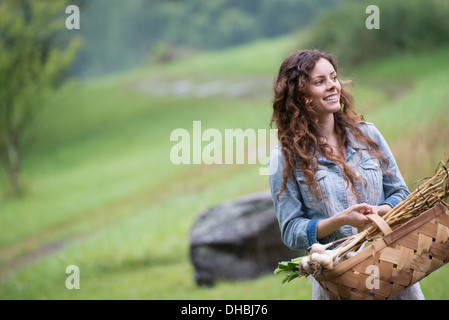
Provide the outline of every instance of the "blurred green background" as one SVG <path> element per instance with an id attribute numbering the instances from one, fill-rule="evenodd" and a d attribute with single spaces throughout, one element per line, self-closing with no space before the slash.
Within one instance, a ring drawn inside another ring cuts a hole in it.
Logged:
<path id="1" fill-rule="evenodd" d="M 268 178 L 259 174 L 260 165 L 175 165 L 170 162 L 170 133 L 177 127 L 192 131 L 192 122 L 200 119 L 203 129 L 268 129 L 271 114 L 272 82 L 283 59 L 297 48 L 321 48 L 335 55 L 341 66 L 340 75 L 353 80 L 352 88 L 359 111 L 379 128 L 389 143 L 409 188 L 413 191 L 417 180 L 432 175 L 437 164 L 449 150 L 449 37 L 448 2 L 440 0 L 360 1 L 327 0 L 323 1 L 280 0 L 238 1 L 87 0 L 81 1 L 5 0 L 0 3 L 0 146 L 3 164 L 0 174 L 0 299 L 311 299 L 309 279 L 301 279 L 282 286 L 280 277 L 270 274 L 252 281 L 222 282 L 211 288 L 196 287 L 189 257 L 189 231 L 199 212 L 224 201 L 268 188 Z M 443 267 L 420 282 L 427 299 L 449 299 L 449 268 Z M 65 7 L 77 4 L 80 10 L 80 30 L 67 30 Z M 68 290 L 65 285 L 67 265 L 77 265 L 80 270 L 80 290 Z M 368 30 L 365 25 L 367 6 L 373 4 L 380 8 L 380 29 Z M 17 186 L 11 183 L 11 169 L 16 173 Z"/>

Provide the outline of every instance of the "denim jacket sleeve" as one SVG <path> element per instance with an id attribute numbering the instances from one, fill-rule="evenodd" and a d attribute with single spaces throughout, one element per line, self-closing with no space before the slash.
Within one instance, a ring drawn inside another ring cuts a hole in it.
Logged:
<path id="1" fill-rule="evenodd" d="M 302 250 L 317 242 L 316 235 L 317 224 L 320 219 L 310 219 L 305 216 L 302 203 L 302 196 L 297 183 L 294 177 L 288 177 L 286 189 L 279 197 L 281 201 L 277 200 L 277 195 L 282 185 L 284 160 L 279 146 L 272 150 L 269 160 L 269 182 L 274 205 L 275 212 L 280 226 L 282 241 L 290 248 L 296 250 Z"/>
<path id="2" fill-rule="evenodd" d="M 378 205 L 387 204 L 393 208 L 400 202 L 410 194 L 398 167 L 394 157 L 386 141 L 382 135 L 376 127 L 371 123 L 367 123 L 365 127 L 369 136 L 378 144 L 383 155 L 387 158 L 389 162 L 389 166 L 387 170 L 387 174 L 383 173 L 383 182 L 384 200 Z"/>

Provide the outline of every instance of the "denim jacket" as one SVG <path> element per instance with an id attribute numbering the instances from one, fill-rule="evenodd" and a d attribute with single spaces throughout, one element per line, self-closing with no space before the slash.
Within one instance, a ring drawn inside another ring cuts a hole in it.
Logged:
<path id="1" fill-rule="evenodd" d="M 284 162 L 279 144 L 270 154 L 269 165 L 269 182 L 275 210 L 281 231 L 282 240 L 290 248 L 296 250 L 306 249 L 317 241 L 316 234 L 318 222 L 349 207 L 345 181 L 338 165 L 320 155 L 318 159 L 318 169 L 315 176 L 321 190 L 327 198 L 318 199 L 309 191 L 305 182 L 305 177 L 297 162 L 293 175 L 288 178 L 286 189 L 280 196 L 280 201 L 277 200 L 277 193 L 281 189 L 283 177 L 282 173 Z M 354 169 L 357 175 L 361 175 L 367 181 L 367 187 L 362 183 L 355 183 L 358 203 L 367 203 L 371 205 L 389 204 L 392 208 L 410 194 L 388 145 L 378 129 L 371 123 L 360 124 L 360 129 L 374 140 L 379 145 L 380 150 L 389 162 L 388 175 L 384 174 L 377 159 L 372 157 L 368 152 L 365 146 L 359 145 L 348 131 L 349 144 L 347 148 L 346 163 Z M 318 242 L 327 243 L 351 235 L 353 227 L 346 225 Z"/>

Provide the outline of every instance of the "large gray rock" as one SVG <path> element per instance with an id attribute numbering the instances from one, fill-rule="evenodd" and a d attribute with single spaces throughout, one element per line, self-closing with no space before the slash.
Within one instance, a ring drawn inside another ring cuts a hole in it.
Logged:
<path id="1" fill-rule="evenodd" d="M 190 239 L 190 253 L 195 272 L 194 276 L 198 285 L 212 285 L 218 280 L 229 280 L 252 279 L 266 273 L 271 273 L 277 268 L 277 262 L 287 260 L 302 255 L 302 252 L 291 250 L 282 242 L 278 223 L 274 211 L 271 195 L 269 191 L 248 195 L 206 210 L 199 215 L 191 230 Z"/>

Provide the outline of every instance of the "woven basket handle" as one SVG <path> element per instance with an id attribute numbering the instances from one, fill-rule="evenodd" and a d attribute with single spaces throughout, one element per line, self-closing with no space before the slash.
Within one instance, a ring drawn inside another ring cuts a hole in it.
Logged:
<path id="1" fill-rule="evenodd" d="M 384 236 L 392 232 L 392 230 L 390 227 L 382 217 L 377 214 L 369 214 L 365 216 L 368 218 L 376 224 L 379 229 L 383 232 Z"/>

